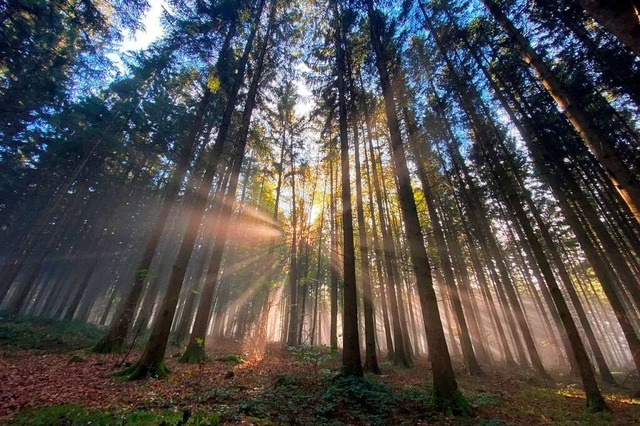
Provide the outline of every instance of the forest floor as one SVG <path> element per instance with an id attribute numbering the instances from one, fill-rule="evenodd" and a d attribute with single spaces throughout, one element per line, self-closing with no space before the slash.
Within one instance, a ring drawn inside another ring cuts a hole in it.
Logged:
<path id="1" fill-rule="evenodd" d="M 180 364 L 177 359 L 179 348 L 170 348 L 167 363 L 172 373 L 168 378 L 129 382 L 113 377 L 112 373 L 139 355 L 133 350 L 123 363 L 124 355 L 99 355 L 83 350 L 100 335 L 101 330 L 77 323 L 25 320 L 9 320 L 0 316 L 0 424 L 31 425 L 182 425 L 181 420 L 192 426 L 236 424 L 265 426 L 274 425 L 387 425 L 396 424 L 501 425 L 586 424 L 627 425 L 640 424 L 640 400 L 628 398 L 629 388 L 604 388 L 611 413 L 590 414 L 584 411 L 584 395 L 577 384 L 561 377 L 554 381 L 545 381 L 528 372 L 493 369 L 480 378 L 458 371 L 459 385 L 476 413 L 472 418 L 461 418 L 434 412 L 428 403 L 430 373 L 427 361 L 419 358 L 412 369 L 404 369 L 382 362 L 383 375 L 367 375 L 365 380 L 338 379 L 339 357 L 324 348 L 301 347 L 292 351 L 271 348 L 261 357 L 245 351 L 240 343 L 232 341 L 216 342 L 208 351 L 211 359 L 199 365 Z"/>

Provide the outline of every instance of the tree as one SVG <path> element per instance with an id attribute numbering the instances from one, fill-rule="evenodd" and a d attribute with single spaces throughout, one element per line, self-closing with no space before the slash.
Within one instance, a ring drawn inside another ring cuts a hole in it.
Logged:
<path id="1" fill-rule="evenodd" d="M 356 273 L 351 193 L 350 185 L 348 129 L 346 95 L 345 66 L 346 66 L 343 42 L 341 16 L 337 2 L 333 1 L 332 6 L 335 36 L 336 65 L 338 93 L 340 150 L 341 158 L 341 187 L 343 239 L 343 280 L 344 288 L 343 295 L 344 299 L 342 373 L 348 376 L 363 376 L 360 354 L 360 344 L 358 335 Z"/>
<path id="2" fill-rule="evenodd" d="M 417 212 L 409 175 L 404 148 L 401 137 L 393 90 L 386 63 L 388 59 L 382 44 L 380 29 L 383 17 L 374 8 L 372 0 L 367 0 L 367 8 L 371 39 L 384 98 L 387 122 L 391 136 L 391 149 L 406 232 L 419 292 L 424 324 L 427 334 L 428 345 L 432 348 L 440 348 L 431 352 L 431 361 L 434 379 L 433 400 L 437 407 L 449 407 L 463 413 L 469 412 L 469 408 L 459 392 L 448 351 L 440 317 L 429 265 Z"/>
<path id="3" fill-rule="evenodd" d="M 545 62 L 533 49 L 529 43 L 515 27 L 496 3 L 491 0 L 483 0 L 483 2 L 492 15 L 509 36 L 525 62 L 532 68 L 546 89 L 553 98 L 594 156 L 606 170 L 614 186 L 637 220 L 640 224 L 640 184 L 634 174 L 617 153 L 613 143 L 593 124 L 578 100 L 573 98 Z"/>

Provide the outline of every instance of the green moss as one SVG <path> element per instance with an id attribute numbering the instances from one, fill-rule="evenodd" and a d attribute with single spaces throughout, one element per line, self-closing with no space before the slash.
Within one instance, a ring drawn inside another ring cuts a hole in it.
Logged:
<path id="1" fill-rule="evenodd" d="M 104 354 L 109 353 L 121 354 L 125 352 L 125 343 L 123 339 L 111 339 L 107 337 L 109 336 L 104 336 L 98 343 L 91 347 L 90 350 L 91 352 Z"/>
<path id="2" fill-rule="evenodd" d="M 246 362 L 240 354 L 230 353 L 218 358 L 215 360 L 235 365 L 237 365 L 242 364 Z"/>
<path id="3" fill-rule="evenodd" d="M 436 393 L 435 388 L 432 389 L 430 401 L 435 409 L 448 415 L 453 415 L 465 418 L 473 417 L 474 412 L 471 406 L 461 392 L 457 391 L 453 398 L 444 398 Z"/>
<path id="4" fill-rule="evenodd" d="M 159 379 L 165 378 L 170 374 L 170 370 L 165 365 L 164 361 L 162 361 L 156 365 L 149 366 L 138 363 L 133 364 L 112 374 L 113 376 L 122 378 L 129 381 L 147 379 L 145 378 L 153 377 Z"/>
<path id="5" fill-rule="evenodd" d="M 164 410 L 138 410 L 130 412 L 112 409 L 103 410 L 87 408 L 69 404 L 30 408 L 22 411 L 10 420 L 9 424 L 19 426 L 77 426 L 89 424 L 99 426 L 143 426 L 170 425 L 183 424 L 196 426 L 215 425 L 219 416 L 215 413 L 198 413 L 192 414 L 187 412 Z"/>
<path id="6" fill-rule="evenodd" d="M 198 364 L 206 360 L 206 354 L 203 346 L 199 344 L 189 344 L 184 353 L 180 358 L 180 362 L 191 364 Z"/>

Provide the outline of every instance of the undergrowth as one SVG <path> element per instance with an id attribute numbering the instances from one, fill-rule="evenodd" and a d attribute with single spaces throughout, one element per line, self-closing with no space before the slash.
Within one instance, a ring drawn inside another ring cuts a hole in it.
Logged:
<path id="1" fill-rule="evenodd" d="M 93 344 L 103 336 L 104 330 L 97 326 L 78 321 L 62 321 L 46 318 L 15 316 L 10 316 L 4 313 L 0 313 L 0 347 L 4 352 L 23 351 L 52 352 L 56 353 L 72 351 L 85 348 Z"/>
<path id="2" fill-rule="evenodd" d="M 307 377 L 288 374 L 278 374 L 275 379 L 272 387 L 253 399 L 243 402 L 238 406 L 241 414 L 277 424 L 327 425 L 351 424 L 356 425 L 384 425 L 399 424 L 400 417 L 407 425 L 421 420 L 435 419 L 439 416 L 428 406 L 428 391 L 413 388 L 397 391 L 382 383 L 368 378 L 336 376 L 324 379 L 319 383 Z M 409 418 L 411 423 L 406 423 Z"/>
<path id="3" fill-rule="evenodd" d="M 35 408 L 31 408 L 24 410 L 11 420 L 9 424 L 19 426 L 78 426 L 83 425 L 106 426 L 217 426 L 220 422 L 220 416 L 217 412 L 209 413 L 200 412 L 192 414 L 187 410 L 178 411 L 160 410 L 145 411 L 141 410 L 130 412 L 121 412 L 114 410 L 106 410 L 92 409 L 70 404 L 65 404 Z"/>

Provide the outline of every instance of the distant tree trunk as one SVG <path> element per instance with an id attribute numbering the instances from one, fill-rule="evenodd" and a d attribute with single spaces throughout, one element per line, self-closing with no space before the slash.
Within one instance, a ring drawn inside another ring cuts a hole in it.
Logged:
<path id="1" fill-rule="evenodd" d="M 418 173 L 424 194 L 433 233 L 435 240 L 443 276 L 454 314 L 459 325 L 459 337 L 465 363 L 470 373 L 477 376 L 482 372 L 475 355 L 466 318 L 464 313 L 453 270 L 439 215 L 436 209 L 435 198 L 432 192 L 424 167 L 425 158 L 422 157 L 421 147 L 418 146 L 417 135 L 418 130 L 413 115 L 406 106 L 402 110 L 407 123 L 409 142 L 417 161 Z"/>
<path id="2" fill-rule="evenodd" d="M 375 261 L 378 282 L 380 290 L 380 297 L 383 316 L 384 331 L 385 335 L 387 352 L 389 357 L 394 358 L 394 347 L 391 332 L 388 304 L 385 292 L 385 282 L 383 274 L 382 256 L 378 232 L 373 199 L 373 195 L 367 146 L 365 141 L 364 151 L 365 159 L 364 157 L 368 198 L 368 205 L 371 216 L 372 232 Z M 365 114 L 365 120 L 368 121 L 367 106 L 364 104 Z"/>
<path id="3" fill-rule="evenodd" d="M 400 309 L 396 289 L 399 284 L 398 273 L 398 266 L 396 260 L 396 254 L 383 206 L 383 197 L 378 172 L 377 163 L 373 148 L 373 139 L 371 133 L 369 117 L 365 114 L 368 137 L 369 159 L 371 163 L 372 177 L 382 238 L 383 251 L 385 266 L 387 293 L 392 324 L 394 349 L 393 354 L 394 363 L 407 367 L 411 367 L 411 358 L 405 343 L 408 336 L 403 335 L 400 313 Z"/>
<path id="4" fill-rule="evenodd" d="M 298 269 L 298 218 L 296 200 L 296 169 L 295 165 L 293 135 L 291 131 L 290 138 L 291 185 L 292 193 L 292 238 L 290 248 L 290 256 L 288 282 L 289 288 L 289 296 L 287 300 L 288 304 L 287 345 L 292 346 L 296 346 L 298 342 L 298 337 L 297 333 L 298 329 Z M 290 118 L 288 110 L 285 122 L 285 129 L 291 125 Z"/>
<path id="5" fill-rule="evenodd" d="M 485 349 L 485 332 L 482 321 L 473 290 L 470 284 L 469 276 L 458 238 L 458 230 L 452 223 L 453 218 L 448 213 L 452 210 L 447 211 L 440 197 L 436 193 L 436 205 L 441 214 L 444 231 L 444 235 L 448 246 L 453 268 L 460 286 L 461 300 L 468 317 L 472 335 L 472 339 L 479 361 L 490 363 L 492 359 Z"/>
<path id="6" fill-rule="evenodd" d="M 324 232 L 323 234 L 324 223 L 325 207 L 326 187 L 327 182 L 325 177 L 321 206 L 320 221 L 318 228 L 318 248 L 314 290 L 314 301 L 312 321 L 310 331 L 310 345 L 313 346 L 316 342 L 316 335 L 318 319 L 318 313 L 319 291 L 322 274 L 323 246 L 322 247 Z"/>
<path id="7" fill-rule="evenodd" d="M 351 100 L 351 104 L 354 151 L 355 181 L 356 191 L 356 203 L 360 257 L 360 267 L 362 274 L 363 305 L 365 329 L 365 359 L 364 368 L 376 374 L 380 374 L 380 370 L 377 359 L 376 348 L 376 327 L 374 315 L 374 306 L 371 275 L 369 264 L 369 244 L 365 222 L 362 192 L 362 178 L 360 156 L 359 117 L 357 102 L 357 96 L 354 82 L 349 71 L 346 71 L 349 77 Z M 350 61 L 349 55 L 347 54 L 347 60 Z"/>
<path id="8" fill-rule="evenodd" d="M 330 248 L 330 346 L 333 351 L 337 351 L 337 327 L 338 305 L 338 267 L 337 242 L 336 207 L 334 178 L 333 139 L 329 131 L 329 143 L 330 149 L 329 159 L 330 181 L 330 235 L 331 239 Z"/>

